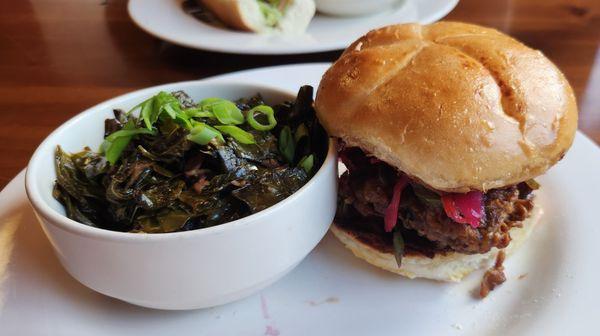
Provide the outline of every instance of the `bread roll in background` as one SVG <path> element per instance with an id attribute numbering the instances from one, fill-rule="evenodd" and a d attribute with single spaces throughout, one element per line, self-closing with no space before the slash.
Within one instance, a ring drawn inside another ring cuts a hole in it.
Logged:
<path id="1" fill-rule="evenodd" d="M 200 2 L 229 27 L 241 30 L 259 32 L 265 30 L 264 19 L 256 0 L 200 0 Z"/>
<path id="2" fill-rule="evenodd" d="M 299 34 L 305 31 L 315 13 L 315 4 L 313 0 L 289 0 L 285 11 L 275 27 L 271 27 L 266 23 L 257 0 L 198 0 L 202 4 L 228 26 L 240 30 L 262 33 L 273 32 L 279 32 L 285 34 Z"/>
<path id="3" fill-rule="evenodd" d="M 357 146 L 433 189 L 450 192 L 484 191 L 514 184 L 540 175 L 561 158 L 572 143 L 577 125 L 577 105 L 572 89 L 558 68 L 541 53 L 498 31 L 470 24 L 451 22 L 439 22 L 431 25 L 408 24 L 385 27 L 370 32 L 353 43 L 323 76 L 315 102 L 319 119 L 330 135 L 341 138 L 350 146 Z"/>

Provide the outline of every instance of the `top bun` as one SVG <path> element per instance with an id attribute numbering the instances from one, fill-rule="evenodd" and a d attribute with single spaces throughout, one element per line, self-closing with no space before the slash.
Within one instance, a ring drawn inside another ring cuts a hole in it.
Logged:
<path id="1" fill-rule="evenodd" d="M 531 49 L 514 39 L 493 29 L 456 22 L 439 22 L 431 25 L 406 24 L 386 27 L 372 31 L 352 44 L 324 75 L 318 90 L 315 105 L 319 119 L 330 135 L 341 138 L 347 145 L 359 147 L 433 189 L 451 192 L 484 191 L 517 183 L 540 175 L 562 158 L 572 143 L 577 126 L 577 105 L 572 89 L 562 73 L 541 52 Z"/>

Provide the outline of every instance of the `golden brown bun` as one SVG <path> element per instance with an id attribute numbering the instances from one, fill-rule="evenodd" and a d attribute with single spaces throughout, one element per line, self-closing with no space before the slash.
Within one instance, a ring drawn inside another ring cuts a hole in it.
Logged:
<path id="1" fill-rule="evenodd" d="M 394 255 L 390 253 L 386 253 L 379 250 L 359 239 L 354 232 L 345 230 L 334 223 L 330 230 L 355 256 L 385 270 L 411 278 L 424 278 L 442 281 L 459 281 L 465 276 L 478 269 L 489 268 L 494 262 L 499 249 L 494 248 L 485 254 L 464 254 L 453 252 L 442 255 L 438 254 L 432 259 L 421 255 L 407 255 L 402 260 L 402 267 L 398 268 Z M 530 235 L 543 212 L 537 204 L 532 211 L 530 217 L 525 220 L 522 228 L 512 228 L 510 234 L 512 239 L 509 245 L 505 250 L 508 256 L 516 251 Z"/>
<path id="2" fill-rule="evenodd" d="M 577 126 L 577 107 L 572 88 L 559 70 L 540 52 L 529 48 L 516 40 L 493 29 L 457 22 L 439 22 L 428 26 L 410 24 L 391 26 L 372 31 L 352 44 L 324 75 L 318 90 L 315 104 L 319 119 L 330 135 L 341 138 L 350 146 L 357 146 L 434 189 L 452 192 L 464 192 L 475 189 L 483 191 L 517 183 L 542 174 L 562 157 L 572 143 Z"/>

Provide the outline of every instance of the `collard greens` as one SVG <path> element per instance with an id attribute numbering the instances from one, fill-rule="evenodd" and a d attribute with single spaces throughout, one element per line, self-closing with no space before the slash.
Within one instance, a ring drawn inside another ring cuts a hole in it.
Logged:
<path id="1" fill-rule="evenodd" d="M 79 153 L 67 153 L 60 146 L 56 148 L 55 161 L 57 175 L 53 196 L 64 205 L 66 216 L 83 224 L 116 231 L 158 233 L 192 230 L 221 224 L 244 217 L 267 208 L 284 199 L 299 189 L 321 166 L 327 151 L 327 136 L 317 120 L 312 105 L 312 87 L 306 86 L 301 88 L 296 100 L 271 107 L 265 105 L 260 95 L 232 102 L 212 97 L 195 104 L 184 92 L 161 92 L 138 105 L 130 112 L 114 110 L 115 117 L 105 121 L 105 140 L 98 153 L 86 147 Z M 248 112 L 253 109 L 252 116 L 248 119 Z"/>

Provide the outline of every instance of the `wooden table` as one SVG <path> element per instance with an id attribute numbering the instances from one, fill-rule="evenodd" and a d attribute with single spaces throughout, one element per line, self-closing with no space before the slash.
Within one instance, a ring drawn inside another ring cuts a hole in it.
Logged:
<path id="1" fill-rule="evenodd" d="M 126 1 L 98 0 L 19 0 L 5 3 L 0 12 L 0 187 L 6 185 L 27 163 L 30 156 L 39 143 L 56 127 L 84 109 L 114 96 L 140 88 L 167 82 L 195 79 L 243 69 L 280 64 L 336 60 L 340 52 L 287 56 L 247 56 L 219 54 L 188 49 L 162 42 L 144 33 L 131 22 L 126 11 Z M 580 103 L 580 129 L 596 141 L 600 141 L 600 0 L 547 0 L 462 0 L 447 19 L 465 21 L 492 26 L 512 35 L 534 48 L 540 49 L 562 69 L 574 87 Z"/>

